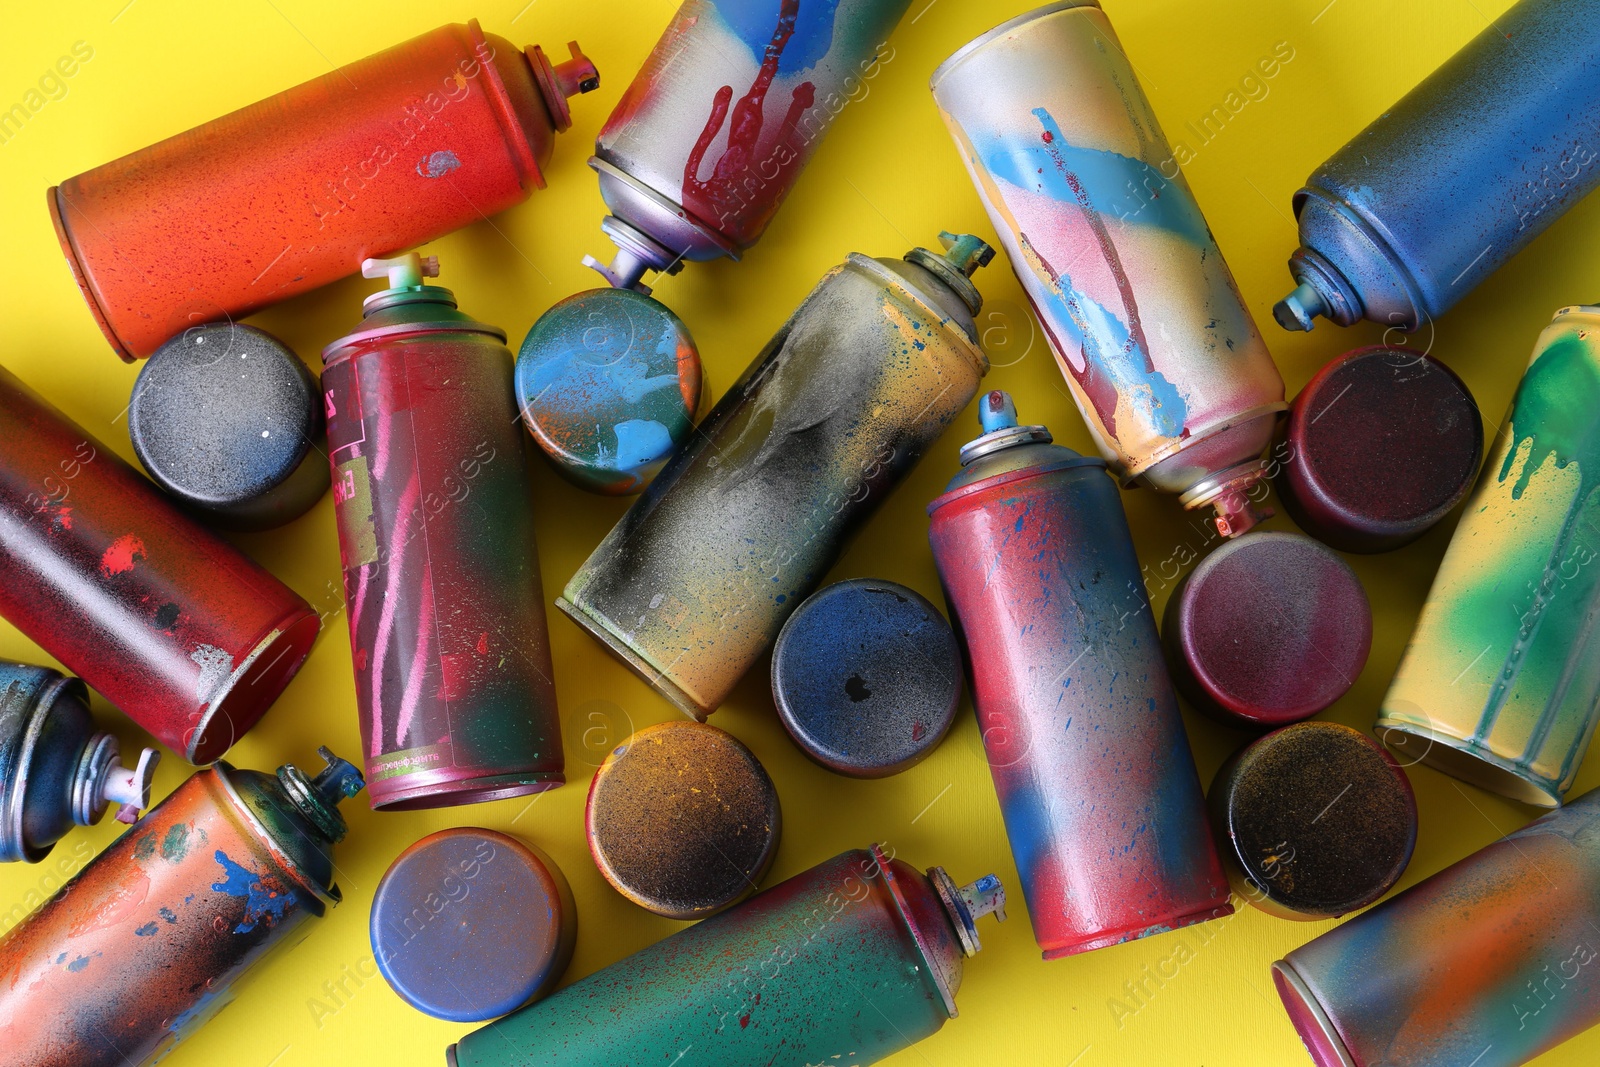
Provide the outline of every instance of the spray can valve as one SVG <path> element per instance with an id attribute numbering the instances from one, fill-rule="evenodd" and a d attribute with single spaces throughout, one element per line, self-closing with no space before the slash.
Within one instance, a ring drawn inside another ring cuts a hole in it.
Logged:
<path id="1" fill-rule="evenodd" d="M 115 818 L 126 824 L 133 824 L 150 805 L 154 770 L 159 761 L 159 753 L 151 748 L 143 749 L 135 766 L 131 770 L 121 763 L 119 745 L 115 737 L 107 733 L 99 733 L 91 737 L 80 756 L 72 790 L 72 813 L 74 821 L 80 825 L 93 825 L 110 804 L 120 805 Z"/>
<path id="2" fill-rule="evenodd" d="M 144 810 L 150 807 L 154 770 L 160 759 L 160 752 L 147 748 L 142 750 L 137 764 L 130 770 L 115 760 L 109 765 L 102 793 L 106 802 L 119 805 L 115 817 L 117 821 L 130 825 L 136 822 Z"/>
<path id="3" fill-rule="evenodd" d="M 936 867 L 926 872 L 951 921 L 965 956 L 971 957 L 981 950 L 976 924 L 977 920 L 992 913 L 999 922 L 1005 921 L 1006 892 L 997 876 L 990 874 L 959 888 L 943 867 Z"/>
<path id="4" fill-rule="evenodd" d="M 946 251 L 945 258 L 964 276 L 969 278 L 980 268 L 987 266 L 993 259 L 996 253 L 994 248 L 977 236 L 969 234 L 956 235 L 943 230 L 939 235 L 940 242 Z"/>
<path id="5" fill-rule="evenodd" d="M 383 259 L 371 258 L 363 260 L 361 267 L 363 277 L 371 278 L 387 278 L 391 289 L 417 289 L 422 287 L 424 278 L 439 277 L 439 262 L 436 256 L 423 257 L 413 251 L 398 257 Z"/>
<path id="6" fill-rule="evenodd" d="M 982 429 L 985 434 L 1018 426 L 1018 416 L 1015 404 L 1009 393 L 1001 390 L 995 390 L 986 394 L 980 408 L 979 416 Z"/>

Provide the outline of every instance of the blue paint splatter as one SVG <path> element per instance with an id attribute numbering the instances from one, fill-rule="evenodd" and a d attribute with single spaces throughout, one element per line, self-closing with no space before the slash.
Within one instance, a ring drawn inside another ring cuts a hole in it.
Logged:
<path id="1" fill-rule="evenodd" d="M 67 965 L 67 969 L 71 972 L 75 973 L 80 972 L 89 964 L 91 958 L 84 956 L 79 956 Z"/>
<path id="2" fill-rule="evenodd" d="M 169 908 L 161 907 L 158 913 L 168 924 L 178 924 L 178 917 Z"/>
<path id="3" fill-rule="evenodd" d="M 211 885 L 214 891 L 242 898 L 246 901 L 244 917 L 234 929 L 234 933 L 248 933 L 264 920 L 267 926 L 283 919 L 295 906 L 294 896 L 265 883 L 262 876 L 233 861 L 220 849 L 215 852 L 215 859 L 223 867 L 226 877 L 225 881 Z"/>
<path id="4" fill-rule="evenodd" d="M 807 70 L 817 65 L 831 50 L 839 0 L 805 0 L 800 4 L 793 35 L 786 45 L 779 61 L 777 71 L 781 75 Z M 730 31 L 744 43 L 758 62 L 765 54 L 777 27 L 781 9 L 780 0 L 761 0 L 761 2 L 717 3 L 715 9 Z"/>
<path id="5" fill-rule="evenodd" d="M 421 176 L 432 179 L 440 178 L 458 169 L 461 165 L 461 160 L 452 152 L 447 150 L 435 151 L 417 164 L 417 171 Z"/>
<path id="6" fill-rule="evenodd" d="M 135 932 L 137 936 L 145 937 L 152 936 L 158 931 L 159 927 L 157 923 L 152 921 L 138 928 Z"/>
<path id="7" fill-rule="evenodd" d="M 621 422 L 615 426 L 616 440 L 616 468 L 624 471 L 637 472 L 672 452 L 671 436 L 668 428 L 656 421 L 635 419 Z"/>

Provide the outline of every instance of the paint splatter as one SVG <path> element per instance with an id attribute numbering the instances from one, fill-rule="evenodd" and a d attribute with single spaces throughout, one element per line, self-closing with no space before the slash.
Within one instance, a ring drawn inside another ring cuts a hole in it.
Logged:
<path id="1" fill-rule="evenodd" d="M 435 151 L 417 164 L 417 171 L 421 176 L 431 179 L 436 179 L 444 176 L 460 168 L 462 161 L 452 152 L 447 150 Z"/>
<path id="2" fill-rule="evenodd" d="M 259 874 L 235 862 L 220 849 L 215 852 L 215 859 L 222 866 L 226 876 L 224 881 L 212 885 L 212 890 L 245 899 L 244 915 L 234 929 L 235 934 L 248 933 L 263 924 L 269 927 L 289 914 L 297 906 L 294 897 L 278 884 L 276 880 Z"/>
<path id="3" fill-rule="evenodd" d="M 789 171 L 786 181 L 780 178 L 778 194 L 747 199 L 742 184 L 757 162 L 765 125 L 765 102 L 787 46 L 795 34 L 800 0 L 782 0 L 778 21 L 767 44 L 759 71 L 749 91 L 730 109 L 733 93 L 732 85 L 724 85 L 716 92 L 710 115 L 687 160 L 682 183 L 684 205 L 701 218 L 722 228 L 759 233 L 777 208 L 783 191 L 792 183 L 805 157 L 803 151 L 789 151 L 783 163 L 776 152 L 770 158 L 780 172 Z M 796 138 L 801 116 L 815 104 L 815 85 L 808 80 L 793 88 L 788 112 L 777 128 L 779 137 L 786 141 Z M 727 121 L 727 144 L 709 179 L 700 179 L 701 166 L 710 147 Z"/>
<path id="4" fill-rule="evenodd" d="M 159 926 L 156 922 L 151 921 L 138 928 L 135 932 L 137 936 L 145 937 L 152 936 L 158 932 Z"/>
<path id="5" fill-rule="evenodd" d="M 145 559 L 145 546 L 141 539 L 134 534 L 130 533 L 117 538 L 103 553 L 100 565 L 102 575 L 109 577 L 131 571 L 137 563 Z"/>
<path id="6" fill-rule="evenodd" d="M 190 826 L 186 823 L 175 823 L 169 829 L 162 842 L 161 851 L 163 858 L 174 862 L 182 860 L 187 854 Z"/>
<path id="7" fill-rule="evenodd" d="M 172 632 L 181 613 L 180 607 L 176 603 L 168 602 L 160 607 L 155 614 L 153 620 L 156 627 L 164 631 Z"/>

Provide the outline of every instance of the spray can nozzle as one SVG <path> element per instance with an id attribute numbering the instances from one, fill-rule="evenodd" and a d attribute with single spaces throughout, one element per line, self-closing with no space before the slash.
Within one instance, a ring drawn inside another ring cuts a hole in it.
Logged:
<path id="1" fill-rule="evenodd" d="M 160 759 L 159 752 L 148 748 L 142 750 L 135 766 L 131 769 L 121 764 L 119 744 L 111 734 L 100 733 L 92 737 L 81 756 L 73 790 L 73 820 L 81 825 L 92 825 L 110 804 L 117 804 L 116 820 L 132 825 L 150 805 L 154 771 Z"/>
<path id="2" fill-rule="evenodd" d="M 994 248 L 977 236 L 969 234 L 957 235 L 946 231 L 939 234 L 940 241 L 945 250 L 945 259 L 964 276 L 969 278 L 980 268 L 987 266 L 993 259 L 996 253 Z"/>
<path id="3" fill-rule="evenodd" d="M 439 277 L 439 259 L 435 256 L 422 257 L 419 253 L 411 252 L 398 257 L 383 259 L 371 258 L 363 260 L 361 267 L 362 275 L 368 278 L 387 278 L 391 289 L 420 289 L 423 285 L 423 279 Z"/>
<path id="4" fill-rule="evenodd" d="M 361 792 L 366 787 L 363 775 L 358 769 L 323 746 L 318 748 L 318 754 L 327 766 L 311 780 L 297 766 L 286 764 L 278 769 L 277 776 L 286 794 L 299 812 L 331 843 L 342 839 L 347 829 L 346 824 L 338 809 L 340 802 Z"/>
<path id="5" fill-rule="evenodd" d="M 997 876 L 990 874 L 964 886 L 957 886 L 943 867 L 935 867 L 928 871 L 928 876 L 947 912 L 966 956 L 974 956 L 981 948 L 976 928 L 976 920 L 992 913 L 1000 923 L 1005 921 L 1006 891 Z"/>

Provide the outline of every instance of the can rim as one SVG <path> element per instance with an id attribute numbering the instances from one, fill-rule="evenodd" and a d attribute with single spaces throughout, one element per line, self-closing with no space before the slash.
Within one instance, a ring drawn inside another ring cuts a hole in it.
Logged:
<path id="1" fill-rule="evenodd" d="M 940 995 L 943 1005 L 951 1018 L 957 1017 L 958 1013 L 948 977 L 934 965 L 934 957 L 921 930 L 915 922 L 910 905 L 891 866 L 891 860 L 880 843 L 874 843 L 869 847 L 869 852 L 890 895 L 899 917 L 909 933 L 920 956 Z"/>
<path id="2" fill-rule="evenodd" d="M 945 332 L 977 371 L 980 381 L 992 369 L 986 354 L 962 329 L 950 327 L 954 321 L 930 295 L 915 286 L 910 280 L 890 269 L 876 259 L 859 252 L 851 252 L 843 266 L 856 269 L 871 276 L 886 287 L 900 292 L 914 300 L 937 318 Z"/>
<path id="3" fill-rule="evenodd" d="M 1099 0 L 1055 0 L 1057 1 L 1014 17 L 973 39 L 952 54 L 936 68 L 930 77 L 930 89 L 936 93 L 939 82 L 955 67 L 992 41 L 1021 26 L 1063 11 L 1081 8 L 1102 9 Z"/>
<path id="4" fill-rule="evenodd" d="M 297 884 L 308 890 L 317 909 L 313 912 L 319 917 L 325 915 L 329 904 L 336 905 L 343 899 L 335 884 L 325 888 L 314 881 L 275 839 L 265 825 L 246 804 L 233 783 L 232 776 L 236 769 L 224 760 L 220 760 L 199 773 L 212 773 L 220 789 L 232 804 L 235 814 L 244 821 L 285 872 L 293 877 Z"/>
<path id="5" fill-rule="evenodd" d="M 981 479 L 942 494 L 934 499 L 926 508 L 930 517 L 938 509 L 976 492 L 1069 469 L 1084 467 L 1097 467 L 1104 471 L 1107 467 L 1106 461 L 1098 456 L 1077 455 L 1041 465 L 1026 467 Z"/>

